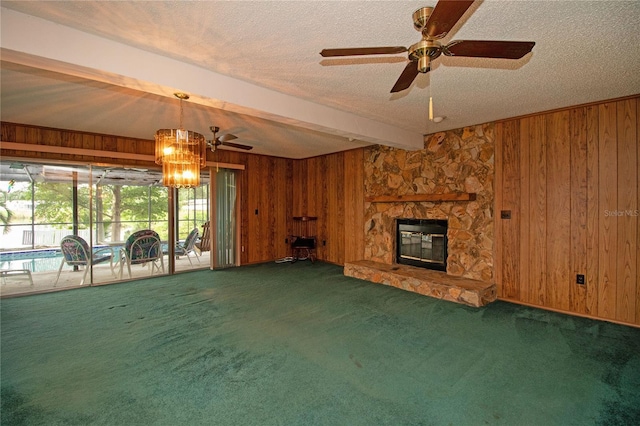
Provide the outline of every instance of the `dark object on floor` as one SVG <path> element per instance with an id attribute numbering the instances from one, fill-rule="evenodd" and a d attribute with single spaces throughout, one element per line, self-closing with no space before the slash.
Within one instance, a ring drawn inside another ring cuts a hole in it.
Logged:
<path id="1" fill-rule="evenodd" d="M 317 217 L 303 216 L 299 217 L 293 217 L 293 234 L 291 237 L 291 249 L 293 261 L 310 259 L 313 263 L 315 260 L 316 238 L 316 225 Z"/>

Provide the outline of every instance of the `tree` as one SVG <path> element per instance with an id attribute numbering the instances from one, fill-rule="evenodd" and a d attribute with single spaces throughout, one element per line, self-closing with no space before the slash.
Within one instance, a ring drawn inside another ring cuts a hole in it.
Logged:
<path id="1" fill-rule="evenodd" d="M 73 188 L 71 183 L 37 182 L 34 187 L 36 204 L 35 209 L 35 222 L 52 223 L 54 227 L 61 229 L 67 227 L 71 220 L 73 212 L 73 207 L 72 202 L 73 198 L 72 193 Z M 89 224 L 89 190 L 88 185 L 78 185 L 78 224 L 80 228 L 87 228 Z"/>
<path id="2" fill-rule="evenodd" d="M 96 225 L 100 224 L 105 230 L 111 225 L 112 235 L 115 239 L 120 239 L 120 221 L 142 222 L 166 220 L 167 216 L 168 194 L 166 188 L 161 187 L 118 185 L 101 185 L 93 192 Z M 70 223 L 73 210 L 73 183 L 36 182 L 34 186 L 36 204 L 34 220 L 38 223 L 49 223 L 58 228 L 66 228 Z M 79 227 L 85 229 L 89 227 L 90 199 L 90 189 L 88 184 L 79 184 L 77 193 L 78 205 Z M 21 199 L 30 200 L 31 196 L 30 191 L 24 191 L 18 195 Z"/>
<path id="3" fill-rule="evenodd" d="M 2 201 L 0 201 L 0 223 L 3 228 L 3 234 L 7 234 L 9 231 L 9 225 L 14 214 L 8 209 L 7 204 L 7 192 L 0 190 L 0 193 L 2 193 Z"/>

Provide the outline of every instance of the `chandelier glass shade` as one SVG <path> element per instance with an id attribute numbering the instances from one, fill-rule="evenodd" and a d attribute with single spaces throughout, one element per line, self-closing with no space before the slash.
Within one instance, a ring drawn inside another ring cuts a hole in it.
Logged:
<path id="1" fill-rule="evenodd" d="M 155 139 L 156 163 L 162 165 L 164 186 L 179 188 L 188 188 L 200 186 L 200 169 L 205 166 L 206 158 L 206 142 L 204 136 L 198 133 L 182 129 L 159 129 L 155 135 Z"/>
<path id="2" fill-rule="evenodd" d="M 155 160 L 156 164 L 162 165 L 163 175 L 162 184 L 167 187 L 182 188 L 192 188 L 200 185 L 200 169 L 205 166 L 206 158 L 206 141 L 203 135 L 183 128 L 182 123 L 182 99 L 188 99 L 188 95 L 180 93 L 174 95 L 180 99 L 180 127 L 176 129 L 159 129 L 155 135 Z"/>

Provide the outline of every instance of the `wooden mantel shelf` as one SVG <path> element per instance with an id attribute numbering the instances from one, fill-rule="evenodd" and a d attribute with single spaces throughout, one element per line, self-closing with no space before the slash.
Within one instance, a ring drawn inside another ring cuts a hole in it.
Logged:
<path id="1" fill-rule="evenodd" d="M 474 201 L 476 198 L 476 193 L 444 193 L 442 194 L 414 194 L 391 196 L 380 196 L 366 197 L 366 202 L 379 203 L 408 202 L 430 202 L 453 201 Z"/>

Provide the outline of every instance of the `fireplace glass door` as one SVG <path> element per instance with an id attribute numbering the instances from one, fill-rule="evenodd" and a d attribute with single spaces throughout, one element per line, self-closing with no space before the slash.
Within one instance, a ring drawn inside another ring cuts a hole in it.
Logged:
<path id="1" fill-rule="evenodd" d="M 429 269 L 446 270 L 447 240 L 447 226 L 446 221 L 439 220 L 399 219 L 397 225 L 397 262 L 417 266 L 424 267 Z"/>

